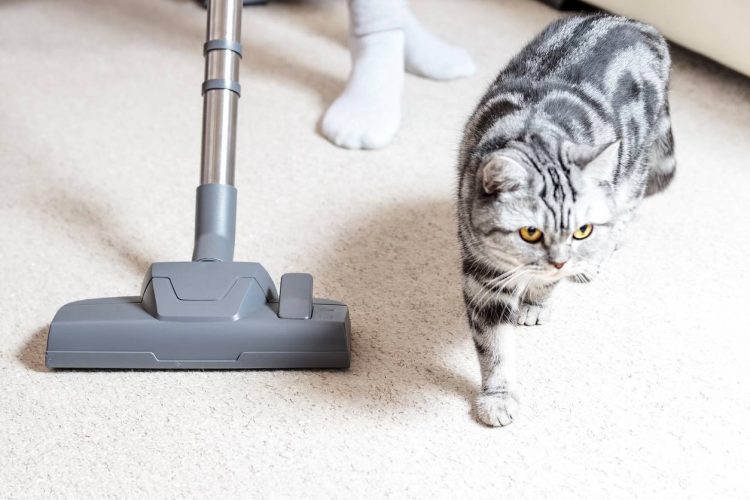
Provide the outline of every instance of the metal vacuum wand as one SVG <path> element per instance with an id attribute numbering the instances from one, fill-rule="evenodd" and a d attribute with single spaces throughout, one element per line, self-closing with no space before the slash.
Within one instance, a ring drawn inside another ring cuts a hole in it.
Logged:
<path id="1" fill-rule="evenodd" d="M 209 0 L 208 7 L 207 38 L 204 46 L 205 64 L 205 79 L 202 87 L 204 103 L 203 112 L 203 130 L 201 172 L 201 184 L 197 189 L 195 240 L 193 261 L 229 261 L 233 259 L 236 213 L 236 191 L 234 184 L 237 116 L 237 108 L 241 90 L 239 82 L 239 65 L 242 54 L 240 41 L 241 31 L 242 0 Z"/>
<path id="2" fill-rule="evenodd" d="M 237 109 L 240 91 L 239 82 L 239 66 L 241 55 L 240 35 L 241 27 L 242 2 L 238 0 L 213 0 L 208 4 L 207 43 L 205 49 L 205 80 L 203 88 L 204 98 L 201 184 L 234 184 Z"/>

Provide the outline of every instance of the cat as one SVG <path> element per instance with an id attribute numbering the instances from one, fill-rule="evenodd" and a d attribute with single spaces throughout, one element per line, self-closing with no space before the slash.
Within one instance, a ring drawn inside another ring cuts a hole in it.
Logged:
<path id="1" fill-rule="evenodd" d="M 549 297 L 560 279 L 586 282 L 592 279 L 623 238 L 623 231 L 643 197 L 664 190 L 674 176 L 675 164 L 671 122 L 667 97 L 671 60 L 667 43 L 654 27 L 607 13 L 564 18 L 552 23 L 515 56 L 491 85 L 467 123 L 460 151 L 457 215 L 463 270 L 463 291 L 469 324 L 480 363 L 482 386 L 476 401 L 477 419 L 490 426 L 508 426 L 519 413 L 514 344 L 518 325 L 538 325 L 549 319 Z"/>

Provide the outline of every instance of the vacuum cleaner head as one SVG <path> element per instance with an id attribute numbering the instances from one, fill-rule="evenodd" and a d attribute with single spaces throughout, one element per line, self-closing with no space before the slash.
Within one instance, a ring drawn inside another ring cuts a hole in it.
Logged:
<path id="1" fill-rule="evenodd" d="M 233 262 L 236 224 L 237 190 L 233 185 L 234 173 L 237 107 L 240 91 L 238 76 L 242 51 L 240 40 L 242 4 L 240 0 L 208 0 L 207 42 L 204 46 L 205 66 L 201 184 L 197 189 L 193 262 L 159 263 L 152 265 L 144 280 L 140 296 L 87 300 L 67 304 L 58 311 L 50 326 L 46 354 L 46 366 L 53 368 L 212 369 L 347 368 L 350 364 L 350 325 L 347 305 L 328 300 L 314 299 L 312 277 L 307 274 L 284 274 L 278 294 L 269 275 L 260 264 Z"/>
<path id="2" fill-rule="evenodd" d="M 312 297 L 312 276 L 300 273 L 284 274 L 279 294 L 266 270 L 259 263 L 221 262 L 154 263 L 146 275 L 140 296 L 84 300 L 65 305 L 58 311 L 50 327 L 46 355 L 46 366 L 54 368 L 210 369 L 347 368 L 350 364 L 350 325 L 347 305 Z"/>

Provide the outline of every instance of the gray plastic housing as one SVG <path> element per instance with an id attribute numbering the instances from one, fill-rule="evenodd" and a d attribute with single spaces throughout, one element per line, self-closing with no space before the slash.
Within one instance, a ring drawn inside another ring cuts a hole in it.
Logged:
<path id="1" fill-rule="evenodd" d="M 199 186 L 196 191 L 196 204 L 195 237 L 193 257 L 193 261 L 219 261 L 230 262 L 233 258 L 235 239 L 237 198 L 237 191 L 235 187 L 227 184 L 205 184 Z"/>
<path id="2" fill-rule="evenodd" d="M 312 316 L 313 294 L 313 281 L 311 275 L 304 273 L 289 273 L 282 276 L 281 283 L 281 289 L 279 305 L 278 311 L 279 317 L 286 319 L 308 319 Z"/>
<path id="3" fill-rule="evenodd" d="M 154 263 L 146 274 L 140 296 L 84 300 L 65 305 L 56 314 L 50 327 L 46 355 L 46 365 L 51 368 L 184 369 L 282 369 L 305 368 L 348 368 L 350 364 L 351 336 L 348 307 L 338 302 L 312 297 L 312 276 L 298 273 L 284 275 L 281 298 L 265 269 L 258 263 L 223 262 L 195 262 Z M 290 308 L 292 317 L 279 317 L 280 302 Z M 309 318 L 299 319 L 309 308 Z"/>

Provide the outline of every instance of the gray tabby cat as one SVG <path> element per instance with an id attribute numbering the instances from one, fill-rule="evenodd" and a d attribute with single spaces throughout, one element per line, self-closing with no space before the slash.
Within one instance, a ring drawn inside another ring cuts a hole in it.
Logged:
<path id="1" fill-rule="evenodd" d="M 624 229 L 643 197 L 664 189 L 674 176 L 675 165 L 667 92 L 671 59 L 666 41 L 653 27 L 621 17 L 598 14 L 561 19 L 549 26 L 511 61 L 491 86 L 467 124 L 460 156 L 458 198 L 458 229 L 463 260 L 464 294 L 468 318 L 481 367 L 482 389 L 476 403 L 477 417 L 487 425 L 502 426 L 511 423 L 518 410 L 514 350 L 516 325 L 539 325 L 549 318 L 549 297 L 559 280 L 590 281 L 618 245 Z"/>

